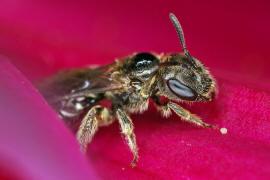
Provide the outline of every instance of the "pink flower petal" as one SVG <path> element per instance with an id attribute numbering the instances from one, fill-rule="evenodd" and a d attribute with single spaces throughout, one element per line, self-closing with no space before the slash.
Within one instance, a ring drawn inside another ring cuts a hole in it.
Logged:
<path id="1" fill-rule="evenodd" d="M 0 6 L 0 53 L 8 57 L 30 80 L 35 81 L 45 74 L 49 74 L 63 68 L 97 64 L 106 64 L 112 62 L 115 58 L 125 56 L 134 52 L 146 51 L 165 52 L 179 51 L 178 40 L 171 24 L 168 19 L 168 13 L 173 12 L 179 17 L 184 29 L 188 47 L 194 56 L 198 56 L 218 78 L 220 93 L 217 99 L 210 103 L 195 103 L 191 106 L 185 106 L 192 112 L 199 115 L 204 121 L 228 128 L 228 133 L 224 136 L 217 131 L 198 128 L 181 121 L 175 114 L 169 119 L 162 118 L 151 105 L 149 111 L 141 115 L 133 115 L 139 150 L 140 159 L 136 168 L 130 168 L 129 164 L 132 158 L 128 148 L 122 141 L 117 123 L 109 127 L 101 128 L 90 145 L 88 153 L 91 164 L 96 170 L 99 176 L 108 179 L 208 179 L 270 179 L 269 154 L 270 150 L 269 99 L 270 56 L 269 51 L 269 2 L 249 1 L 244 4 L 231 1 L 217 2 L 169 1 L 99 1 L 94 3 L 90 1 L 76 1 L 63 3 L 59 1 L 35 1 L 17 0 L 15 1 L 1 1 Z M 55 127 L 58 133 L 69 139 L 69 143 L 73 143 L 75 148 L 74 138 L 69 132 L 61 133 L 57 129 L 65 129 L 51 110 L 47 110 L 46 116 L 37 119 L 45 120 Z M 20 170 L 25 173 L 24 177 L 32 176 L 36 177 L 36 167 L 30 166 Z M 17 169 L 22 168 L 21 161 L 8 157 L 4 162 L 11 162 Z M 59 144 L 51 142 L 40 149 L 57 148 Z M 25 91 L 16 95 L 31 98 L 33 89 L 25 96 Z M 54 173 L 53 168 L 46 171 L 47 176 Z M 19 105 L 23 101 L 12 101 L 12 105 Z M 53 160 L 58 161 L 64 160 L 60 155 Z M 80 169 L 85 172 L 85 168 L 74 168 L 75 173 Z M 66 148 L 64 153 L 68 154 L 72 149 Z M 25 128 L 34 129 L 32 123 Z M 50 160 L 47 164 L 53 167 L 54 163 Z M 17 143 L 24 147 L 24 140 Z M 38 116 L 40 111 L 36 111 L 33 116 Z M 28 119 L 21 113 L 20 118 Z M 0 89 L 8 89 L 6 85 Z M 10 154 L 9 150 L 5 150 L 6 154 Z M 44 138 L 42 135 L 34 138 Z M 24 139 L 24 135 L 17 138 Z M 89 167 L 90 174 L 93 169 Z M 16 134 L 12 134 L 16 140 Z"/>
<path id="2" fill-rule="evenodd" d="M 95 174 L 92 168 L 80 152 L 78 146 L 74 137 L 57 117 L 55 113 L 52 111 L 39 94 L 17 69 L 13 67 L 10 63 L 1 57 L 0 62 L 0 118 L 1 116 L 0 125 L 0 177 L 5 175 L 6 172 L 16 178 L 21 179 L 95 179 Z"/>
<path id="3" fill-rule="evenodd" d="M 121 179 L 128 177 L 131 179 L 150 178 L 174 179 L 270 179 L 270 115 L 269 111 L 270 107 L 270 95 L 266 93 L 250 89 L 227 81 L 219 78 L 220 87 L 221 91 L 217 99 L 212 103 L 195 103 L 191 106 L 186 106 L 190 111 L 199 115 L 204 121 L 224 127 L 228 128 L 228 133 L 224 136 L 218 131 L 199 128 L 182 121 L 175 115 L 168 119 L 162 118 L 152 106 L 148 112 L 141 115 L 133 115 L 135 131 L 139 148 L 139 153 L 140 157 L 136 168 L 133 169 L 129 166 L 132 156 L 127 147 L 123 144 L 119 134 L 119 128 L 117 124 L 112 127 L 108 127 L 100 129 L 89 148 L 89 158 L 97 168 L 100 174 L 104 171 L 109 172 L 104 175 L 105 178 L 114 177 Z"/>

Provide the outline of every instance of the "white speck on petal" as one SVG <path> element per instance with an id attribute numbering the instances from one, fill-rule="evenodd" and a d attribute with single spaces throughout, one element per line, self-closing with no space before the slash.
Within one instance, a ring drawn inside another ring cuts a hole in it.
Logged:
<path id="1" fill-rule="evenodd" d="M 221 128 L 220 130 L 221 134 L 227 134 L 227 128 Z"/>

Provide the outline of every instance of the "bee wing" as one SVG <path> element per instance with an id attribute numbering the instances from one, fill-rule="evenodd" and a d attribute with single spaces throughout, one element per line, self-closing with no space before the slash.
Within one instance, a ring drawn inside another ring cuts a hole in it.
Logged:
<path id="1" fill-rule="evenodd" d="M 37 85 L 38 88 L 45 98 L 50 104 L 56 103 L 65 99 L 67 99 L 85 96 L 92 94 L 96 94 L 103 93 L 114 90 L 121 89 L 122 87 L 120 83 L 113 80 L 110 77 L 112 70 L 114 64 L 110 64 L 112 65 L 103 66 L 99 68 L 80 68 L 68 70 L 61 71 L 58 73 L 46 79 Z"/>

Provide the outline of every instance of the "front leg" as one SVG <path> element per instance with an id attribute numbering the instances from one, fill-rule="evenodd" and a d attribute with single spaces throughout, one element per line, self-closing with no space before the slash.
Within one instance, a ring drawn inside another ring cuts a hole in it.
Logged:
<path id="1" fill-rule="evenodd" d="M 170 114 L 170 110 L 172 110 L 179 116 L 184 120 L 190 122 L 199 126 L 210 128 L 218 129 L 216 125 L 211 125 L 204 122 L 197 116 L 193 114 L 192 114 L 187 110 L 186 110 L 177 104 L 172 102 L 166 102 L 162 104 L 159 102 L 159 98 L 156 96 L 154 96 L 152 97 L 159 110 L 161 110 L 164 116 L 165 115 L 167 118 Z"/>
<path id="2" fill-rule="evenodd" d="M 172 102 L 168 102 L 167 105 L 170 109 L 171 109 L 179 116 L 183 119 L 189 122 L 196 124 L 196 125 L 204 127 L 217 129 L 217 126 L 215 125 L 208 124 L 204 122 L 197 116 L 193 114 L 192 114 L 188 111 L 183 108 L 177 104 Z"/>
<path id="3" fill-rule="evenodd" d="M 132 120 L 130 118 L 122 109 L 118 108 L 117 110 L 116 108 L 116 114 L 120 124 L 122 132 L 125 136 L 130 149 L 131 149 L 132 152 L 134 157 L 132 163 L 131 161 L 131 166 L 134 167 L 138 158 L 138 152 L 136 144 L 136 140 L 135 135 L 133 129 L 134 129 L 133 126 Z"/>

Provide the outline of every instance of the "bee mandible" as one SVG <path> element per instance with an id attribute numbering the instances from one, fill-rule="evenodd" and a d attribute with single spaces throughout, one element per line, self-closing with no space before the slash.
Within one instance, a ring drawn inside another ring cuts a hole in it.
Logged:
<path id="1" fill-rule="evenodd" d="M 48 102 L 55 110 L 60 117 L 74 130 L 82 151 L 85 152 L 88 145 L 99 127 L 110 125 L 116 118 L 120 125 L 121 130 L 124 135 L 128 145 L 134 156 L 131 165 L 134 166 L 138 158 L 138 151 L 135 137 L 133 124 L 129 114 L 137 112 L 143 113 L 148 107 L 149 99 L 152 98 L 157 108 L 164 116 L 168 117 L 172 111 L 178 115 L 181 119 L 203 127 L 212 128 L 217 128 L 217 126 L 208 124 L 204 122 L 198 117 L 171 100 L 184 102 L 205 101 L 211 101 L 214 97 L 216 90 L 216 84 L 214 78 L 199 60 L 191 56 L 186 47 L 183 32 L 180 24 L 175 15 L 171 13 L 169 16 L 177 32 L 184 53 L 180 53 L 164 55 L 158 55 L 151 53 L 136 53 L 118 60 L 108 65 L 94 68 L 80 68 L 61 71 L 43 81 L 39 86 L 40 91 Z M 109 107 L 100 105 L 103 100 L 110 101 Z M 162 96 L 166 97 L 166 102 L 159 102 Z"/>

